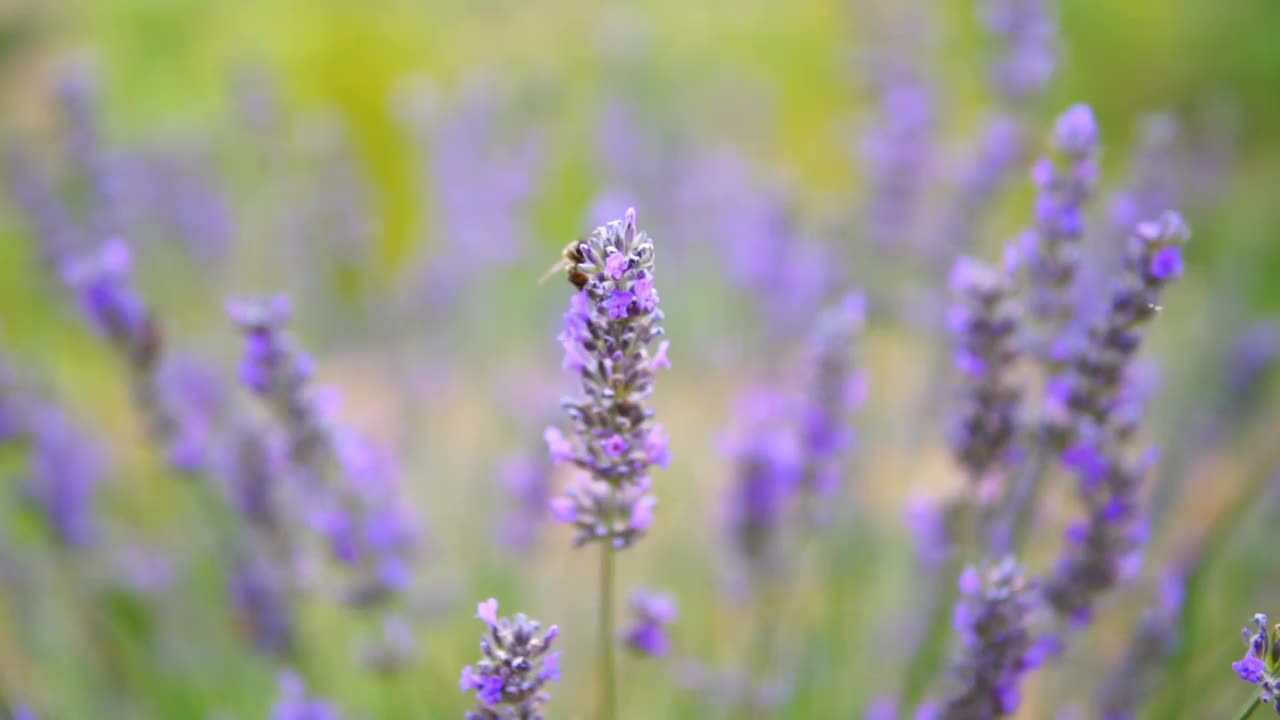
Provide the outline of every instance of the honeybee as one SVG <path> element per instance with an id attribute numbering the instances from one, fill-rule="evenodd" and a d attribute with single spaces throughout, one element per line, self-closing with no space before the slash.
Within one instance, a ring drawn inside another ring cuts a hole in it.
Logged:
<path id="1" fill-rule="evenodd" d="M 539 284 L 545 283 L 549 278 L 561 271 L 568 270 L 568 281 L 581 291 L 591 278 L 587 274 L 578 269 L 578 265 L 586 261 L 580 247 L 585 239 L 579 238 L 566 245 L 562 252 L 562 257 L 545 272 L 539 280 Z"/>

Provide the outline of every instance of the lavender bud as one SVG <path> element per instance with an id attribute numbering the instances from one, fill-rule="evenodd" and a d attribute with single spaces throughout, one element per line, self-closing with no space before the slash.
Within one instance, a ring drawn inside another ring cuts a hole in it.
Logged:
<path id="1" fill-rule="evenodd" d="M 665 657 L 670 651 L 670 639 L 667 633 L 667 627 L 677 619 L 677 607 L 674 599 L 670 594 L 654 592 L 643 589 L 635 589 L 631 596 L 632 624 L 623 630 L 623 638 L 627 646 L 639 655 L 655 657 Z"/>
<path id="2" fill-rule="evenodd" d="M 634 210 L 628 210 L 625 219 L 609 223 L 566 248 L 567 278 L 578 290 L 571 301 L 560 340 L 565 350 L 564 367 L 579 373 L 582 396 L 564 402 L 574 435 L 567 437 L 554 427 L 547 431 L 548 444 L 554 461 L 571 463 L 591 475 L 562 497 L 551 500 L 555 518 L 579 528 L 574 545 L 603 540 L 618 548 L 626 548 L 646 532 L 653 521 L 654 498 L 646 493 L 650 483 L 647 470 L 653 465 L 666 466 L 670 460 L 667 435 L 645 402 L 652 393 L 655 371 L 669 365 L 654 282 L 654 246 L 648 236 L 636 227 Z"/>
<path id="3" fill-rule="evenodd" d="M 1002 467 L 1021 426 L 1022 391 L 1014 376 L 1014 368 L 1021 355 L 1018 339 L 1020 321 L 1017 306 L 1013 299 L 1015 287 L 1010 268 L 993 268 L 963 256 L 956 263 L 951 274 L 951 286 L 958 299 L 948 314 L 948 323 L 956 342 L 955 365 L 961 376 L 961 413 L 952 435 L 953 453 L 968 473 L 971 483 L 976 485 L 991 472 Z"/>
<path id="4" fill-rule="evenodd" d="M 941 720 L 980 720 L 1010 716 L 1017 712 L 1023 676 L 1032 668 L 1031 656 L 1032 644 L 1028 618 L 1034 606 L 1034 587 L 1026 580 L 1023 570 L 1011 556 L 982 570 L 970 567 L 961 575 L 960 584 L 962 595 L 955 612 L 955 626 L 960 638 L 960 647 L 955 666 L 957 689 L 942 706 L 938 715 Z"/>
<path id="5" fill-rule="evenodd" d="M 550 648 L 559 631 L 555 625 L 542 634 L 540 624 L 519 613 L 512 619 L 497 617 L 498 602 L 492 598 L 478 605 L 477 617 L 488 626 L 482 641 L 484 656 L 480 661 L 463 669 L 459 684 L 462 692 L 475 692 L 477 706 L 465 716 L 469 720 L 543 720 L 542 709 L 551 697 L 542 690 L 548 681 L 560 682 L 559 652 L 551 652 Z"/>
<path id="6" fill-rule="evenodd" d="M 1240 679 L 1258 687 L 1259 697 L 1263 703 L 1271 704 L 1276 702 L 1276 696 L 1280 688 L 1280 628 L 1270 627 L 1267 615 L 1260 613 L 1254 616 L 1252 623 L 1252 630 L 1247 626 L 1242 632 L 1247 647 L 1242 660 L 1232 663 L 1232 669 Z"/>

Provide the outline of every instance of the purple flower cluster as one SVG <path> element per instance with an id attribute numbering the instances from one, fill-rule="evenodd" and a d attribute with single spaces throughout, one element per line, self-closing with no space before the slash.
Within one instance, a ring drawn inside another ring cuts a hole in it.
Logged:
<path id="1" fill-rule="evenodd" d="M 131 363 L 147 372 L 153 367 L 159 350 L 157 329 L 149 312 L 133 284 L 132 275 L 132 255 L 128 246 L 120 238 L 111 238 L 92 252 L 69 262 L 64 270 L 64 280 L 75 293 L 85 315 L 93 328 L 112 342 Z"/>
<path id="2" fill-rule="evenodd" d="M 666 628 L 676 620 L 678 612 L 674 598 L 669 594 L 637 589 L 631 595 L 632 624 L 623 631 L 623 638 L 628 648 L 641 655 L 656 657 L 663 657 L 669 653 L 671 643 Z"/>
<path id="3" fill-rule="evenodd" d="M 1051 80 L 1058 63 L 1057 25 L 1046 0 L 985 0 L 981 8 L 983 24 L 999 45 L 999 52 L 990 69 L 992 85 L 1007 103 L 1016 104 L 1039 96 Z"/>
<path id="4" fill-rule="evenodd" d="M 103 472 L 103 451 L 92 443 L 84 431 L 75 424 L 57 407 L 45 405 L 30 409 L 25 422 L 25 433 L 31 445 L 30 476 L 24 486 L 25 496 L 42 515 L 51 534 L 60 543 L 69 547 L 82 547 L 93 541 L 97 533 L 94 515 L 93 498 Z"/>
<path id="5" fill-rule="evenodd" d="M 1057 157 L 1043 157 L 1033 166 L 1032 177 L 1038 190 L 1035 213 L 1035 226 L 1022 238 L 1022 247 L 1034 293 L 1030 307 L 1033 315 L 1046 325 L 1046 330 L 1056 332 L 1073 313 L 1074 286 L 1081 255 L 1080 242 L 1084 232 L 1084 207 L 1098 179 L 1098 128 L 1091 109 L 1084 105 L 1075 105 L 1064 112 L 1057 120 L 1053 136 L 1053 146 Z"/>
<path id="6" fill-rule="evenodd" d="M 958 689 L 938 708 L 938 720 L 986 720 L 1015 715 L 1020 701 L 1020 688 L 1023 677 L 1034 666 L 1032 637 L 1028 619 L 1034 607 L 1035 587 L 1025 578 L 1023 570 L 1011 556 L 980 570 L 968 567 L 960 578 L 960 588 L 963 596 L 956 608 L 954 620 L 961 646 L 955 669 Z"/>
<path id="7" fill-rule="evenodd" d="M 255 648 L 264 653 L 284 657 L 293 652 L 295 646 L 293 609 L 289 598 L 288 574 L 272 561 L 247 554 L 237 560 L 229 579 L 229 595 L 242 630 Z"/>
<path id="8" fill-rule="evenodd" d="M 1027 134 L 1021 123 L 1013 116 L 1003 113 L 998 113 L 986 118 L 974 146 L 974 152 L 959 169 L 954 181 L 955 189 L 948 210 L 941 218 L 941 224 L 936 231 L 945 240 L 944 247 L 952 251 L 965 251 L 973 245 L 982 215 L 997 197 L 1014 170 L 1022 164 L 1027 153 Z"/>
<path id="9" fill-rule="evenodd" d="M 1139 505 L 1139 492 L 1144 479 L 1155 460 L 1155 453 L 1150 453 L 1137 462 L 1127 461 L 1111 435 L 1079 441 L 1064 453 L 1063 460 L 1077 475 L 1079 492 L 1086 508 L 1086 519 L 1067 528 L 1065 549 L 1052 575 L 1045 583 L 1043 591 L 1046 603 L 1057 615 L 1077 625 L 1085 624 L 1091 619 L 1093 603 L 1101 593 L 1137 572 L 1141 549 L 1147 533 Z"/>
<path id="10" fill-rule="evenodd" d="M 1014 367 L 1021 355 L 1018 335 L 1020 327 L 1019 306 L 1014 302 L 1016 262 L 1013 252 L 1007 252 L 1004 268 L 993 268 L 967 257 L 961 257 L 953 267 L 950 283 L 957 301 L 948 314 L 948 323 L 956 343 L 955 364 L 963 379 L 960 417 L 952 433 L 953 451 L 974 485 L 1003 465 L 1021 426 L 1022 391 L 1014 376 Z"/>
<path id="11" fill-rule="evenodd" d="M 776 570 L 781 560 L 780 549 L 784 524 L 803 470 L 801 450 L 794 434 L 785 423 L 787 400 L 778 393 L 761 390 L 751 393 L 739 402 L 735 414 L 740 423 L 726 443 L 733 471 L 726 501 L 726 527 L 731 546 L 752 575 L 768 574 Z"/>
<path id="12" fill-rule="evenodd" d="M 1127 369 L 1142 340 L 1142 328 L 1160 310 L 1159 301 L 1165 285 L 1183 274 L 1182 246 L 1189 236 L 1189 229 L 1177 213 L 1167 212 L 1158 220 L 1139 223 L 1130 238 L 1126 250 L 1124 272 L 1112 282 L 1107 308 L 1091 328 L 1083 348 L 1068 360 L 1065 371 L 1050 382 L 1045 401 L 1045 422 L 1060 446 L 1067 446 L 1091 425 L 1104 426 L 1115 410 Z"/>
<path id="13" fill-rule="evenodd" d="M 806 393 L 799 409 L 800 450 L 803 456 L 804 467 L 801 479 L 801 490 L 821 499 L 830 498 L 842 474 L 841 460 L 851 447 L 853 439 L 849 416 L 863 405 L 867 392 L 866 377 L 855 363 L 854 344 L 865 323 L 866 311 L 865 298 L 859 294 L 850 294 L 839 304 L 821 315 L 811 335 L 808 348 Z"/>
<path id="14" fill-rule="evenodd" d="M 341 720 L 342 716 L 337 707 L 328 701 L 317 699 L 308 695 L 303 679 L 294 672 L 284 672 L 279 679 L 279 695 L 271 710 L 270 720 Z"/>
<path id="15" fill-rule="evenodd" d="M 497 617 L 498 601 L 492 598 L 479 604 L 476 617 L 489 626 L 480 644 L 484 657 L 474 665 L 467 665 L 461 673 L 460 687 L 463 692 L 474 692 L 477 700 L 475 708 L 466 714 L 466 720 L 545 720 L 541 710 L 551 698 L 543 689 L 548 681 L 560 682 L 561 676 L 559 663 L 560 653 L 550 651 L 560 629 L 553 625 L 543 633 L 539 622 L 519 613 L 512 619 Z"/>
<path id="16" fill-rule="evenodd" d="M 871 189 L 869 206 L 865 209 L 868 238 L 879 247 L 909 247 L 913 240 L 913 228 L 924 193 L 931 179 L 935 122 L 933 100 L 927 87 L 913 73 L 901 69 L 896 72 L 886 71 L 879 84 L 877 118 L 864 134 L 859 147 L 859 155 Z"/>
<path id="17" fill-rule="evenodd" d="M 648 236 L 637 228 L 634 210 L 629 210 L 623 220 L 608 223 L 566 249 L 567 278 L 579 291 L 572 297 L 560 340 L 565 352 L 563 366 L 579 374 L 583 396 L 561 402 L 572 422 L 572 437 L 551 426 L 545 435 L 553 462 L 572 464 L 589 474 L 565 495 L 551 500 L 551 510 L 559 521 L 576 526 L 575 546 L 602 540 L 620 549 L 631 545 L 651 527 L 656 498 L 649 494 L 651 465 L 666 466 L 670 460 L 667 435 L 646 401 L 653 391 L 654 371 L 670 366 L 654 282 L 654 245 Z"/>
<path id="18" fill-rule="evenodd" d="M 1277 714 L 1280 714 L 1280 703 L 1277 703 L 1277 696 L 1280 692 L 1280 627 L 1270 627 L 1267 615 L 1261 613 L 1255 614 L 1252 622 L 1253 630 L 1247 627 L 1242 631 L 1247 648 L 1242 659 L 1232 664 L 1232 669 L 1242 680 L 1258 687 L 1260 702 L 1274 705 Z"/>

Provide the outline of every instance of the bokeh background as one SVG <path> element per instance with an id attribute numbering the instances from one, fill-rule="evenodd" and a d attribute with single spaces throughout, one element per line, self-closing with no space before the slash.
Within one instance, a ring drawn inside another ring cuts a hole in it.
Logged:
<path id="1" fill-rule="evenodd" d="M 788 543 L 775 649 L 758 676 L 761 713 L 793 718 L 858 717 L 871 700 L 900 693 L 932 593 L 905 517 L 913 500 L 944 497 L 963 482 L 945 443 L 954 403 L 944 327 L 945 270 L 961 252 L 990 259 L 1030 221 L 1033 191 L 1023 159 L 963 247 L 947 241 L 947 205 L 984 122 L 1002 103 L 988 70 L 999 49 L 975 2 L 714 0 L 620 4 L 578 1 L 118 1 L 0 3 L 0 90 L 4 144 L 53 178 L 68 207 L 93 209 L 65 140 L 75 122 L 65 98 L 80 92 L 111 178 L 114 219 L 133 251 L 138 284 L 162 323 L 168 352 L 203 369 L 222 414 L 261 410 L 235 380 L 240 338 L 224 312 L 227 298 L 284 291 L 293 299 L 296 337 L 316 357 L 318 379 L 341 390 L 341 419 L 396 456 L 406 505 L 421 524 L 411 589 L 399 609 L 417 646 L 408 665 L 391 675 L 369 671 L 360 656 L 381 619 L 317 598 L 299 606 L 307 685 L 357 718 L 460 718 L 469 701 L 457 692 L 457 671 L 478 656 L 474 602 L 487 597 L 563 627 L 564 675 L 548 717 L 591 718 L 595 694 L 595 553 L 569 548 L 570 533 L 535 510 L 564 477 L 549 470 L 540 435 L 574 380 L 559 369 L 558 326 L 569 293 L 562 281 L 536 282 L 567 242 L 633 204 L 654 239 L 674 370 L 660 378 L 654 405 L 672 437 L 673 466 L 656 474 L 659 521 L 648 538 L 621 557 L 621 586 L 666 589 L 681 606 L 668 659 L 622 658 L 624 718 L 724 717 L 743 691 L 761 599 L 741 586 L 722 524 L 733 468 L 724 451 L 737 397 L 761 384 L 793 389 L 813 318 L 843 290 L 865 290 L 871 313 L 856 355 L 870 382 L 836 518 L 818 537 Z M 1090 257 L 1102 268 L 1122 233 L 1118 198 L 1142 182 L 1164 183 L 1193 228 L 1186 277 L 1170 293 L 1142 357 L 1159 378 L 1143 436 L 1166 450 L 1150 491 L 1152 538 L 1141 574 L 1105 598 L 1097 620 L 1062 661 L 1034 675 L 1020 717 L 1099 716 L 1094 699 L 1121 662 L 1143 609 L 1159 604 L 1170 568 L 1192 567 L 1169 654 L 1156 654 L 1148 717 L 1226 717 L 1249 693 L 1228 668 L 1241 651 L 1237 630 L 1256 611 L 1280 611 L 1280 556 L 1274 552 L 1276 407 L 1266 382 L 1276 336 L 1280 164 L 1280 6 L 1265 0 L 1068 1 L 1052 8 L 1056 64 L 1045 91 L 1013 108 L 1040 153 L 1056 115 L 1072 103 L 1089 103 L 1101 124 L 1103 180 L 1089 216 Z M 0 345 L 6 367 L 75 420 L 97 450 L 67 449 L 97 467 L 97 541 L 71 551 L 50 540 L 21 494 L 27 453 L 0 449 L 0 691 L 52 718 L 265 718 L 278 694 L 279 659 L 255 651 L 229 593 L 228 539 L 240 526 L 213 479 L 177 476 L 148 438 L 118 355 L 84 323 L 14 192 L 0 214 Z M 884 68 L 908 74 L 928 100 L 909 168 L 921 178 L 902 226 L 887 230 L 867 220 L 884 180 L 868 170 L 866 141 L 885 120 Z M 1026 560 L 1037 572 L 1050 566 L 1073 501 L 1065 480 L 1054 491 Z"/>

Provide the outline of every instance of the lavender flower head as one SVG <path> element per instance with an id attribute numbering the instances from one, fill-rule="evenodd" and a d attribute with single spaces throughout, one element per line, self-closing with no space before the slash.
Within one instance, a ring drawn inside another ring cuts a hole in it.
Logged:
<path id="1" fill-rule="evenodd" d="M 953 267 L 950 283 L 957 301 L 948 314 L 948 323 L 956 343 L 955 364 L 961 375 L 961 414 L 952 434 L 953 450 L 960 464 L 967 470 L 971 483 L 976 485 L 1004 463 L 1021 424 L 1022 391 L 1012 372 L 1021 354 L 1018 339 L 1020 320 L 1015 299 L 1016 254 L 1007 250 L 1004 268 L 993 268 L 967 257 L 961 257 Z"/>
<path id="2" fill-rule="evenodd" d="M 132 256 L 129 248 L 120 238 L 111 238 L 91 253 L 69 262 L 63 272 L 64 281 L 76 294 L 85 315 L 95 330 L 110 340 L 137 366 L 147 369 L 153 365 L 158 352 L 158 336 L 150 314 L 132 282 Z"/>
<path id="3" fill-rule="evenodd" d="M 1276 703 L 1277 695 L 1280 691 L 1280 626 L 1270 627 L 1267 615 L 1260 613 L 1254 615 L 1252 623 L 1253 629 L 1246 627 L 1242 632 L 1247 647 L 1244 657 L 1239 661 L 1232 663 L 1232 669 L 1243 681 L 1257 686 L 1261 702 L 1268 704 L 1275 704 L 1276 713 L 1280 715 L 1280 703 Z"/>
<path id="4" fill-rule="evenodd" d="M 865 402 L 867 391 L 865 375 L 855 366 L 853 345 L 865 322 L 866 310 L 865 298 L 859 294 L 849 294 L 840 304 L 823 314 L 810 338 L 808 355 L 808 393 L 800 409 L 801 448 L 806 461 L 801 488 L 820 499 L 830 497 L 841 474 L 840 459 L 851 446 L 853 440 L 849 416 Z"/>
<path id="5" fill-rule="evenodd" d="M 501 521 L 498 532 L 498 540 L 506 547 L 518 550 L 528 550 L 532 549 L 543 526 L 550 493 L 550 474 L 545 463 L 525 454 L 518 454 L 508 458 L 499 469 L 500 480 L 510 498 L 510 504 Z"/>
<path id="6" fill-rule="evenodd" d="M 1164 287 L 1183 273 L 1182 246 L 1190 235 L 1181 215 L 1167 211 L 1159 220 L 1139 223 L 1130 238 L 1126 250 L 1124 271 L 1112 282 L 1108 306 L 1091 328 L 1084 348 L 1073 357 L 1063 374 L 1052 380 L 1046 394 L 1045 413 L 1047 427 L 1063 448 L 1089 425 L 1105 425 L 1114 413 L 1127 369 L 1143 338 L 1142 329 L 1156 314 Z"/>
<path id="7" fill-rule="evenodd" d="M 678 613 L 674 598 L 669 594 L 637 589 L 631 595 L 632 624 L 623 631 L 623 638 L 627 646 L 637 654 L 654 657 L 665 657 L 670 651 L 670 639 L 667 633 L 667 626 L 675 621 Z"/>
<path id="8" fill-rule="evenodd" d="M 1081 254 L 1080 242 L 1084 232 L 1084 205 L 1091 196 L 1098 177 L 1098 127 L 1089 106 L 1075 105 L 1064 112 L 1057 120 L 1053 136 L 1054 157 L 1042 157 L 1033 167 L 1032 178 L 1038 190 L 1035 209 L 1035 226 L 1021 240 L 1034 293 L 1031 304 L 1032 315 L 1054 331 L 1072 315 L 1073 292 Z"/>
<path id="9" fill-rule="evenodd" d="M 885 71 L 879 89 L 879 117 L 863 136 L 859 149 L 864 172 L 872 189 L 870 203 L 866 209 L 868 232 L 873 242 L 882 247 L 900 246 L 913 240 L 912 232 L 918 209 L 930 177 L 935 119 L 932 98 L 927 87 L 913 73 L 900 69 Z"/>
<path id="10" fill-rule="evenodd" d="M 1137 462 L 1127 461 L 1116 446 L 1114 436 L 1107 435 L 1078 442 L 1064 453 L 1063 462 L 1076 473 L 1081 497 L 1086 509 L 1086 519 L 1067 528 L 1065 549 L 1052 575 L 1045 583 L 1043 594 L 1047 605 L 1060 617 L 1076 625 L 1086 624 L 1091 618 L 1093 605 L 1099 595 L 1137 572 L 1147 531 L 1138 502 L 1142 483 L 1157 458 L 1154 452 L 1147 453 Z"/>
<path id="11" fill-rule="evenodd" d="M 1027 619 L 1034 607 L 1034 588 L 1025 578 L 1023 570 L 1011 556 L 980 571 L 971 566 L 960 577 L 961 598 L 955 612 L 955 626 L 960 638 L 960 649 L 956 664 L 957 690 L 942 706 L 938 715 L 941 720 L 982 720 L 1010 716 L 1017 712 L 1023 675 L 1032 668 L 1032 641 Z"/>
<path id="12" fill-rule="evenodd" d="M 786 398 L 774 392 L 759 390 L 739 401 L 735 413 L 739 423 L 725 443 L 733 470 L 733 477 L 728 487 L 726 527 L 730 544 L 742 562 L 753 575 L 767 574 L 775 570 L 781 561 L 780 545 L 783 527 L 804 470 L 799 443 L 792 429 L 782 421 L 786 416 Z"/>
<path id="13" fill-rule="evenodd" d="M 578 289 L 565 316 L 565 327 L 559 337 L 565 352 L 563 366 L 579 374 L 583 395 L 561 402 L 571 421 L 572 435 L 567 436 L 554 426 L 544 434 L 554 462 L 573 464 L 590 475 L 565 495 L 550 501 L 555 518 L 578 528 L 575 545 L 602 540 L 619 549 L 627 547 L 648 531 L 657 499 L 647 493 L 650 485 L 648 470 L 652 465 L 666 466 L 670 460 L 667 435 L 646 403 L 652 392 L 655 371 L 670 366 L 654 282 L 654 247 L 648 236 L 637 228 L 634 210 L 629 210 L 623 220 L 608 223 L 566 249 L 567 278 Z"/>
<path id="14" fill-rule="evenodd" d="M 103 464 L 102 451 L 60 410 L 50 405 L 34 409 L 27 421 L 27 432 L 32 443 L 31 476 L 25 485 L 25 495 L 43 516 L 49 530 L 59 543 L 69 547 L 82 547 L 95 540 L 96 528 L 94 519 L 93 498 L 102 474 Z"/>
<path id="15" fill-rule="evenodd" d="M 1007 103 L 1014 104 L 1026 101 L 1040 95 L 1051 80 L 1058 63 L 1058 44 L 1056 23 L 1045 0 L 986 0 L 982 6 L 982 18 L 989 32 L 996 37 L 1001 49 L 990 68 L 992 84 Z"/>
<path id="16" fill-rule="evenodd" d="M 560 630 L 554 625 L 542 633 L 540 623 L 520 613 L 513 619 L 497 617 L 498 601 L 492 598 L 479 604 L 476 617 L 486 623 L 488 628 L 480 643 L 484 657 L 474 665 L 467 665 L 461 673 L 460 687 L 463 692 L 475 692 L 476 707 L 464 717 L 468 720 L 544 720 L 542 709 L 551 697 L 542 689 L 548 681 L 560 682 L 559 652 L 549 652 Z"/>
<path id="17" fill-rule="evenodd" d="M 271 710 L 271 720 L 340 720 L 342 716 L 334 705 L 326 701 L 309 697 L 303 679 L 294 672 L 284 672 L 279 679 L 279 696 Z"/>

